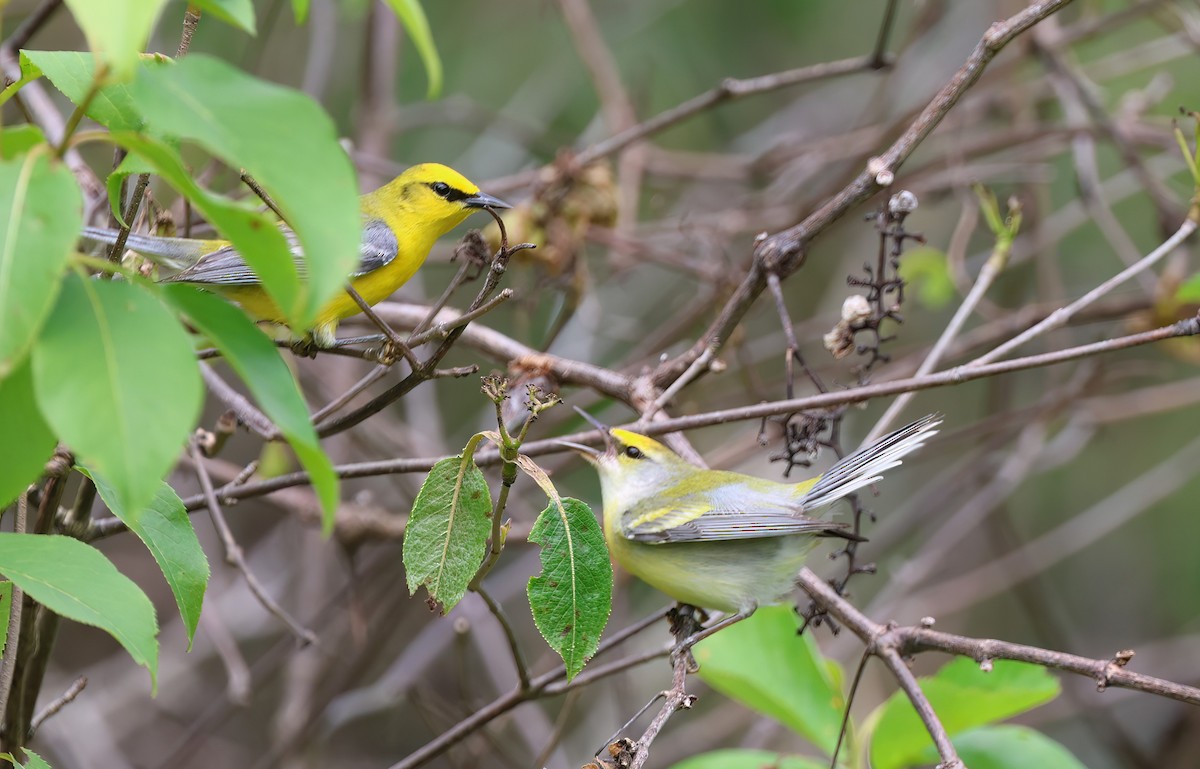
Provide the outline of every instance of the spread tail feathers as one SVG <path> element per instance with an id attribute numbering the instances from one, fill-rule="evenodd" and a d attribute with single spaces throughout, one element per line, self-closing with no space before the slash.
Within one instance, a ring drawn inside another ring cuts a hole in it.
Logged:
<path id="1" fill-rule="evenodd" d="M 879 480 L 884 472 L 900 464 L 904 456 L 923 445 L 924 441 L 938 431 L 934 428 L 941 423 L 940 415 L 929 415 L 890 434 L 844 458 L 823 475 L 804 497 L 802 504 L 806 511 L 827 505 Z"/>

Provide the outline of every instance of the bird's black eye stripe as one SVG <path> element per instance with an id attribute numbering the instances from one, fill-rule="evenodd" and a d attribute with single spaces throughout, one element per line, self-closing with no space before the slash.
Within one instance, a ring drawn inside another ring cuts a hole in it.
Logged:
<path id="1" fill-rule="evenodd" d="M 454 188 L 446 183 L 441 181 L 430 183 L 429 186 L 434 193 L 450 202 L 455 202 L 463 200 L 471 196 L 470 194 Z"/>
<path id="2" fill-rule="evenodd" d="M 624 453 L 628 458 L 635 459 L 639 459 L 644 457 L 644 453 L 638 448 L 634 446 L 628 446 L 624 449 Z"/>

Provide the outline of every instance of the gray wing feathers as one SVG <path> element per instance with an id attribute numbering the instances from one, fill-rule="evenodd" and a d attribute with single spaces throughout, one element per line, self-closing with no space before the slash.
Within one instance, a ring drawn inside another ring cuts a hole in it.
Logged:
<path id="1" fill-rule="evenodd" d="M 881 438 L 876 442 L 855 452 L 842 460 L 825 473 L 803 498 L 803 506 L 806 511 L 830 504 L 858 490 L 879 480 L 885 471 L 901 464 L 903 457 L 921 446 L 927 438 L 937 433 L 936 426 L 941 423 L 940 415 L 929 415 Z"/>
<path id="2" fill-rule="evenodd" d="M 395 233 L 382 220 L 373 219 L 364 221 L 360 254 L 360 262 L 352 277 L 360 276 L 378 269 L 392 262 L 397 256 L 399 252 L 399 245 Z"/>
<path id="3" fill-rule="evenodd" d="M 258 285 L 261 281 L 238 251 L 231 245 L 205 253 L 212 245 L 211 241 L 179 238 L 168 238 L 131 233 L 126 244 L 128 248 L 143 254 L 160 265 L 176 272 L 161 279 L 165 282 L 180 282 L 216 285 Z M 393 231 L 380 219 L 364 220 L 359 264 L 350 277 L 357 277 L 381 268 L 394 260 L 399 252 L 398 240 Z M 297 272 L 301 280 L 308 276 L 302 248 L 295 233 L 283 224 L 279 226 L 293 256 Z M 116 243 L 117 231 L 87 226 L 82 232 L 83 239 L 108 244 Z"/>
<path id="4" fill-rule="evenodd" d="M 800 533 L 836 534 L 844 525 L 801 517 L 783 510 L 771 510 L 739 509 L 735 510 L 712 510 L 693 520 L 663 531 L 635 533 L 627 537 L 635 541 L 650 543 L 665 543 L 734 540 L 768 538 Z"/>

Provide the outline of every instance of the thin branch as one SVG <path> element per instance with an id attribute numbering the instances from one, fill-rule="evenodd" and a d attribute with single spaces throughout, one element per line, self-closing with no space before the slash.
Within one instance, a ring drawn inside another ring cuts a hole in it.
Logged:
<path id="1" fill-rule="evenodd" d="M 975 282 L 932 348 L 913 376 L 922 376 L 931 372 L 936 368 L 951 345 L 961 332 L 968 318 L 973 314 L 988 290 L 1007 264 L 1011 253 L 1012 239 L 1007 237 L 997 237 L 996 243 Z M 863 440 L 863 445 L 867 445 L 881 437 L 913 398 L 913 393 L 904 393 L 895 399 Z"/>
<path id="2" fill-rule="evenodd" d="M 6 645 L 3 656 L 0 660 L 0 718 L 8 713 L 8 705 L 14 679 L 16 661 L 19 648 L 21 620 L 24 597 L 23 590 L 14 582 L 11 589 L 10 614 L 6 631 Z M 13 530 L 15 534 L 22 534 L 27 530 L 28 490 L 22 492 L 17 501 L 17 511 Z M 23 743 L 18 738 L 15 743 Z"/>
<path id="3" fill-rule="evenodd" d="M 912 704 L 915 711 L 932 738 L 941 760 L 937 769 L 965 769 L 963 762 L 958 756 L 948 734 L 912 672 L 896 649 L 889 645 L 884 645 L 876 641 L 872 646 L 872 651 L 887 667 Z"/>
<path id="4" fill-rule="evenodd" d="M 826 62 L 781 72 L 745 79 L 726 78 L 716 87 L 656 116 L 581 151 L 574 160 L 579 164 L 584 165 L 617 152 L 635 142 L 673 126 L 724 102 L 743 97 L 765 93 L 796 85 L 869 70 L 877 68 L 874 54 Z"/>
<path id="5" fill-rule="evenodd" d="M 83 676 L 78 676 L 67 689 L 64 693 L 49 703 L 35 715 L 31 722 L 28 738 L 31 741 L 39 727 L 49 718 L 61 711 L 64 707 L 74 701 L 87 685 L 88 679 Z"/>
<path id="6" fill-rule="evenodd" d="M 318 639 L 312 631 L 304 627 L 287 613 L 266 591 L 248 566 L 242 548 L 237 543 L 225 519 L 211 480 L 203 463 L 205 459 L 194 442 L 189 445 L 189 453 L 202 489 L 204 499 L 214 525 L 223 543 L 227 562 L 241 572 L 251 592 L 265 609 L 282 621 L 303 644 L 318 644 Z"/>
<path id="7" fill-rule="evenodd" d="M 279 429 L 268 417 L 228 384 L 210 366 L 200 363 L 200 370 L 203 378 L 211 393 L 235 413 L 239 421 L 265 440 L 273 440 L 281 436 Z"/>
<path id="8" fill-rule="evenodd" d="M 1190 218 L 1185 220 L 1174 234 L 1142 259 L 1101 284 L 1070 304 L 1052 313 L 1042 321 L 1021 334 L 966 365 L 976 367 L 993 362 L 1032 339 L 1065 324 L 1073 315 L 1109 293 L 1117 286 L 1144 270 L 1149 268 L 1173 251 L 1195 232 L 1198 224 Z"/>
<path id="9" fill-rule="evenodd" d="M 723 345 L 767 285 L 767 274 L 777 272 L 782 279 L 793 273 L 803 264 L 809 243 L 847 213 L 853 207 L 893 181 L 897 170 L 939 124 L 965 93 L 982 75 L 988 64 L 1007 44 L 1042 20 L 1069 4 L 1072 0 L 1043 0 L 1032 4 L 1019 13 L 990 27 L 963 65 L 931 101 L 908 128 L 885 152 L 869 161 L 864 169 L 855 179 L 799 224 L 769 236 L 757 244 L 751 269 L 704 334 L 688 351 L 659 365 L 654 374 L 654 380 L 661 385 L 671 381 L 711 344 Z"/>
<path id="10" fill-rule="evenodd" d="M 850 389 L 703 413 L 629 426 L 651 436 L 742 420 L 751 420 L 808 410 L 828 409 L 901 393 L 956 385 L 1001 374 L 1052 365 L 1164 340 L 1200 334 L 1200 318 L 1193 318 L 1166 327 L 1053 352 L 977 366 L 962 366 L 922 377 L 903 378 Z M 335 470 L 341 478 L 355 478 L 396 473 L 427 472 L 440 458 L 422 457 L 338 465 Z M 297 472 L 233 488 L 222 487 L 222 498 L 239 499 L 262 495 L 281 489 L 309 483 L 308 473 Z M 548 440 L 532 441 L 522 446 L 522 453 L 532 457 L 562 451 L 560 440 L 583 442 L 600 440 L 595 430 Z M 498 452 L 483 450 L 476 455 L 479 466 L 498 464 Z M 185 499 L 187 510 L 197 509 L 205 503 L 202 496 Z"/>
<path id="11" fill-rule="evenodd" d="M 512 626 L 499 603 L 478 583 L 471 587 L 483 600 L 490 611 L 502 627 L 518 677 L 518 687 L 523 691 L 529 689 L 530 683 L 528 669 Z"/>

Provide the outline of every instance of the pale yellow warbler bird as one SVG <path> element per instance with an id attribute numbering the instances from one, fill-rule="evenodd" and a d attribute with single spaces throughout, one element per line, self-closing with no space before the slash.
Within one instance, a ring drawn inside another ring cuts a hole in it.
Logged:
<path id="1" fill-rule="evenodd" d="M 757 606 L 781 602 L 794 590 L 794 578 L 820 537 L 854 538 L 847 526 L 812 516 L 818 511 L 873 482 L 936 433 L 939 417 L 927 416 L 846 457 L 821 476 L 790 485 L 734 472 L 703 469 L 686 461 L 665 446 L 647 436 L 594 423 L 605 432 L 605 450 L 570 443 L 599 473 L 603 502 L 603 525 L 611 556 L 621 567 L 681 603 L 748 616 Z"/>
<path id="2" fill-rule="evenodd" d="M 387 297 L 412 277 L 425 261 L 436 240 L 466 219 L 474 211 L 486 208 L 503 209 L 511 207 L 506 202 L 480 191 L 478 186 L 448 166 L 432 163 L 411 166 L 389 183 L 361 197 L 362 233 L 359 265 L 348 278 L 353 288 L 371 306 Z M 193 284 L 226 296 L 258 320 L 283 323 L 283 314 L 263 288 L 260 279 L 228 240 L 171 238 L 130 233 L 126 246 L 170 271 L 160 280 Z M 350 294 L 341 291 L 320 310 L 310 334 L 318 347 L 330 347 L 336 345 L 335 332 L 339 321 L 362 311 Z M 109 244 L 117 242 L 117 231 L 90 227 L 83 229 L 84 239 Z M 280 224 L 304 275 L 299 244 L 292 230 Z"/>

